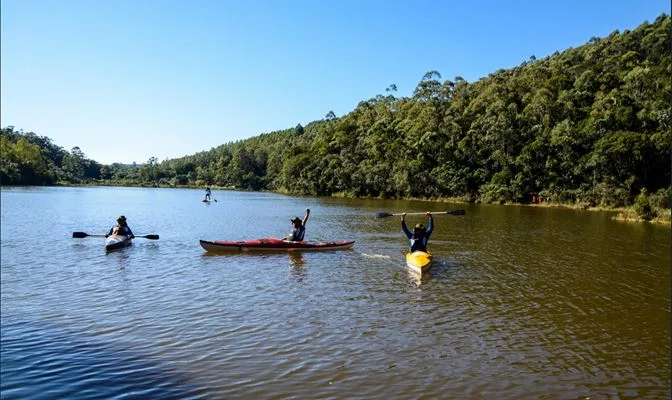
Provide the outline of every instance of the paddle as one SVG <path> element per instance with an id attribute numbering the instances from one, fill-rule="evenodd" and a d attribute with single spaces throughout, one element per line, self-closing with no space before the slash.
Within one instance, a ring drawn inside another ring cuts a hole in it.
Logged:
<path id="1" fill-rule="evenodd" d="M 72 237 L 75 238 L 96 237 L 106 237 L 106 235 L 102 234 L 88 234 L 84 232 L 73 232 Z M 136 238 L 144 238 L 152 240 L 158 240 L 160 235 L 156 234 L 150 234 L 148 235 L 137 235 L 133 237 Z"/>
<path id="2" fill-rule="evenodd" d="M 432 215 L 440 215 L 444 214 L 449 215 L 465 215 L 465 210 L 452 210 L 454 211 L 436 212 L 431 212 Z M 390 213 L 380 212 L 376 214 L 377 219 L 378 218 L 383 218 L 391 216 L 400 216 L 403 214 L 401 213 Z M 426 211 L 421 213 L 406 213 L 406 215 L 426 215 Z"/>

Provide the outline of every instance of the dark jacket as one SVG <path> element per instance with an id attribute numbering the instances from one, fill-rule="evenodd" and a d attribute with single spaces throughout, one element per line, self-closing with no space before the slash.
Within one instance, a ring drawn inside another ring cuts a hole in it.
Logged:
<path id="1" fill-rule="evenodd" d="M 401 223 L 402 229 L 410 242 L 410 251 L 427 251 L 427 247 L 428 241 L 433 230 L 433 219 L 430 215 L 428 226 L 426 231 L 422 237 L 416 237 L 415 233 L 410 231 L 403 220 Z"/>

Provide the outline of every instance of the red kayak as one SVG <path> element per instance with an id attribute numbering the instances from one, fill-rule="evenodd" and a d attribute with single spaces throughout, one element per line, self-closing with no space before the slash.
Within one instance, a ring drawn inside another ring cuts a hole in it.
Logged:
<path id="1" fill-rule="evenodd" d="M 298 242 L 294 241 L 287 241 L 275 238 L 258 239 L 241 241 L 210 241 L 200 240 L 201 246 L 206 250 L 212 252 L 249 251 L 313 251 L 336 250 L 347 249 L 353 246 L 354 241 L 321 242 L 303 241 Z"/>

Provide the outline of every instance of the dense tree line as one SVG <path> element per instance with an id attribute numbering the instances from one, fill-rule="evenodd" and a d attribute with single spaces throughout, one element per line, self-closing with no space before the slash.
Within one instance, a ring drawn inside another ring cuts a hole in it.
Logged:
<path id="1" fill-rule="evenodd" d="M 50 183 L 56 180 L 98 179 L 160 185 L 212 185 L 254 190 L 272 190 L 306 194 L 408 198 L 459 198 L 472 201 L 528 201 L 532 192 L 562 202 L 620 206 L 631 205 L 643 190 L 665 203 L 669 197 L 672 141 L 670 100 L 672 94 L 671 23 L 669 15 L 660 15 L 653 24 L 645 23 L 631 31 L 615 32 L 605 38 L 592 38 L 587 44 L 540 59 L 533 57 L 514 68 L 502 69 L 472 83 L 458 77 L 444 81 L 436 70 L 423 76 L 411 97 L 395 97 L 396 85 L 392 85 L 382 94 L 359 103 L 353 111 L 339 118 L 331 111 L 320 121 L 235 142 L 182 158 L 158 162 L 154 157 L 142 166 L 102 166 L 86 158 L 78 151 L 66 152 L 53 146 L 48 139 L 2 131 L 2 183 L 14 183 L 25 177 L 33 183 Z M 5 158 L 5 146 L 11 149 Z"/>
<path id="2" fill-rule="evenodd" d="M 99 178 L 101 165 L 94 161 L 87 159 L 79 148 L 75 147 L 69 152 L 60 147 L 53 144 L 50 138 L 36 135 L 35 133 L 24 133 L 20 131 L 15 131 L 13 126 L 1 129 L 0 134 L 0 180 L 1 184 L 48 185 L 65 181 L 65 182 L 78 183 L 93 179 Z"/>
<path id="3" fill-rule="evenodd" d="M 54 144 L 50 138 L 43 136 L 39 136 L 32 132 L 26 133 L 17 130 L 12 126 L 0 129 L 0 184 L 5 185 L 42 185 L 100 183 L 111 182 L 126 184 L 137 184 L 143 177 L 141 171 L 148 168 L 135 165 L 125 165 L 118 163 L 110 165 L 102 165 L 94 160 L 88 159 L 79 147 L 74 147 L 68 151 Z M 150 159 L 148 164 L 152 162 L 156 163 L 156 159 Z"/>

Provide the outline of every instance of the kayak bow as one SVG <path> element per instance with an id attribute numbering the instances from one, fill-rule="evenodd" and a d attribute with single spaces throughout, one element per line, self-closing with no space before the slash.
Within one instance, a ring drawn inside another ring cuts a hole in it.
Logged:
<path id="1" fill-rule="evenodd" d="M 258 239 L 241 241 L 210 241 L 200 240 L 200 244 L 206 251 L 215 252 L 250 251 L 319 251 L 349 249 L 354 243 L 354 241 L 319 242 L 307 241 L 302 241 L 298 242 L 292 241 L 287 241 L 275 238 Z"/>
<path id="2" fill-rule="evenodd" d="M 109 235 L 105 240 L 105 248 L 107 252 L 120 249 L 131 245 L 132 241 L 130 237 L 126 236 L 116 235 Z"/>

